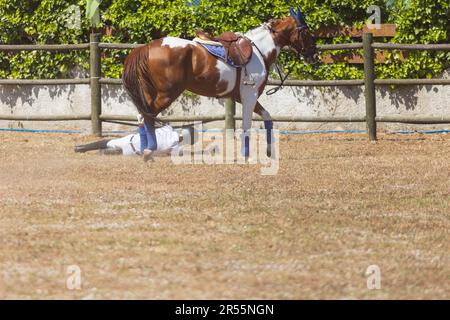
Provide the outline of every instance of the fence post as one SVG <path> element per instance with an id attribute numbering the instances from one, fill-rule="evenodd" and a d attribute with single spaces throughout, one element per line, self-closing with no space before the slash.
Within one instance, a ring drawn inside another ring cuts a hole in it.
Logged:
<path id="1" fill-rule="evenodd" d="M 365 88 L 366 121 L 368 133 L 370 141 L 377 141 L 377 126 L 375 118 L 376 118 L 376 99 L 375 82 L 374 84 L 375 77 L 374 54 L 374 50 L 372 46 L 373 41 L 373 37 L 372 33 L 364 33 L 363 36 L 364 60 Z"/>
<path id="2" fill-rule="evenodd" d="M 225 128 L 226 130 L 229 129 L 235 130 L 235 118 L 234 120 L 236 109 L 236 103 L 231 99 L 226 99 L 225 104 Z"/>
<path id="3" fill-rule="evenodd" d="M 100 40 L 100 34 L 96 33 L 90 33 L 90 79 L 91 101 L 91 111 L 92 133 L 93 135 L 102 136 L 102 123 L 100 118 L 101 112 L 101 86 L 99 82 L 101 75 L 101 60 L 99 44 Z"/>

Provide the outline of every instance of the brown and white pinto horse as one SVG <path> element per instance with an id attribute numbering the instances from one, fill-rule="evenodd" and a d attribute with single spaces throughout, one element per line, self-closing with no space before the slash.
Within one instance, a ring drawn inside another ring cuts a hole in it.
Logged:
<path id="1" fill-rule="evenodd" d="M 124 86 L 139 111 L 144 116 L 147 141 L 147 147 L 143 146 L 144 161 L 151 159 L 152 150 L 156 150 L 157 145 L 154 128 L 155 118 L 161 111 L 169 107 L 174 100 L 185 90 L 204 96 L 222 98 L 231 98 L 243 105 L 243 134 L 244 156 L 249 157 L 249 131 L 252 121 L 252 112 L 257 113 L 263 118 L 267 132 L 268 154 L 270 154 L 272 139 L 272 125 L 271 116 L 258 101 L 258 97 L 262 94 L 268 78 L 270 68 L 275 62 L 282 48 L 287 47 L 303 58 L 308 63 L 316 62 L 318 57 L 314 39 L 299 9 L 295 12 L 291 7 L 289 16 L 282 19 L 272 20 L 255 29 L 249 31 L 243 35 L 252 41 L 253 51 L 251 59 L 245 67 L 247 72 L 238 73 L 236 68 L 213 56 L 198 42 L 172 37 L 168 37 L 156 40 L 147 45 L 134 49 L 126 59 L 122 78 Z M 250 85 L 244 82 L 244 77 L 249 77 L 252 83 Z"/>

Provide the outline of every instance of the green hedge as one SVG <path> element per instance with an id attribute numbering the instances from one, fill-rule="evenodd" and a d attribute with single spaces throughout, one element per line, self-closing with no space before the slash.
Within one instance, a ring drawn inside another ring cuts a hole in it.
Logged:
<path id="1" fill-rule="evenodd" d="M 368 6 L 375 4 L 381 6 L 383 23 L 397 23 L 397 36 L 389 41 L 397 43 L 448 43 L 448 27 L 449 5 L 447 0 L 301 0 L 297 1 L 267 0 L 203 0 L 197 6 L 198 0 L 103 0 L 101 7 L 101 16 L 102 24 L 97 26 L 100 30 L 106 25 L 112 25 L 116 30 L 113 36 L 103 37 L 104 42 L 122 42 L 144 43 L 166 35 L 170 35 L 191 38 L 197 29 L 204 29 L 218 33 L 226 30 L 246 31 L 272 18 L 285 16 L 288 12 L 289 5 L 299 5 L 306 14 L 308 22 L 313 30 L 323 26 L 339 25 L 344 26 L 362 26 L 369 15 L 365 12 Z M 88 42 L 91 29 L 84 15 L 85 0 L 48 0 L 38 1 L 0 0 L 0 44 L 33 44 L 76 43 Z M 69 76 L 69 71 L 76 67 L 82 70 L 88 70 L 88 52 L 59 53 L 37 52 L 25 52 L 23 53 L 0 53 L 0 78 L 56 78 Z M 411 52 L 406 61 L 399 61 L 399 53 L 394 51 L 389 63 L 377 65 L 377 76 L 381 78 L 410 78 L 431 77 L 438 74 L 450 66 L 450 54 L 441 52 Z M 310 66 L 297 61 L 287 53 L 282 53 L 281 60 L 285 67 L 293 66 L 295 77 L 305 79 L 355 79 L 362 78 L 362 66 L 343 63 L 325 64 Z M 122 69 L 122 62 L 128 51 L 118 50 L 104 51 L 102 70 L 106 77 L 119 77 Z M 80 5 L 82 17 L 80 29 L 67 29 L 67 8 L 71 5 Z M 337 37 L 327 43 L 341 43 L 350 42 L 351 38 Z"/>

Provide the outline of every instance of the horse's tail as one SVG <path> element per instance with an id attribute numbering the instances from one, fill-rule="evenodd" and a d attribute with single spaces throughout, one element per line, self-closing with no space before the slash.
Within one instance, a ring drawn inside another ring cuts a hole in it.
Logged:
<path id="1" fill-rule="evenodd" d="M 153 99 L 156 94 L 156 90 L 154 86 L 150 75 L 149 60 L 149 50 L 148 46 L 142 46 L 133 50 L 126 59 L 124 65 L 124 69 L 122 75 L 123 84 L 125 89 L 128 93 L 139 112 L 144 116 L 155 120 L 156 116 L 151 103 L 150 104 L 146 98 L 146 94 Z"/>

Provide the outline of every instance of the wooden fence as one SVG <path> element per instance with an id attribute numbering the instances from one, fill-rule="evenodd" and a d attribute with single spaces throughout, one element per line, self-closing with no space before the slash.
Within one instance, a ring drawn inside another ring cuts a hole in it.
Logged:
<path id="1" fill-rule="evenodd" d="M 319 81 L 303 80 L 290 80 L 285 82 L 284 86 L 364 86 L 366 113 L 365 117 L 313 117 L 291 116 L 277 116 L 272 119 L 277 122 L 366 122 L 367 126 L 369 139 L 373 141 L 377 139 L 376 130 L 378 122 L 388 122 L 418 124 L 443 124 L 450 123 L 450 116 L 440 117 L 396 116 L 389 116 L 377 115 L 375 89 L 377 85 L 450 85 L 450 79 L 376 79 L 374 70 L 375 50 L 429 50 L 450 51 L 450 44 L 406 44 L 374 43 L 372 33 L 363 33 L 363 43 L 357 43 L 326 45 L 318 46 L 319 51 L 364 49 L 364 70 L 365 78 L 360 80 L 323 80 Z M 42 80 L 0 79 L 0 85 L 38 85 L 89 84 L 91 95 L 91 114 L 66 116 L 58 115 L 46 116 L 20 115 L 0 115 L 0 120 L 23 121 L 57 121 L 90 120 L 92 124 L 92 133 L 96 135 L 102 135 L 102 122 L 113 122 L 134 121 L 136 117 L 119 115 L 102 115 L 101 94 L 101 87 L 106 84 L 113 85 L 122 85 L 121 79 L 110 79 L 101 77 L 101 49 L 130 49 L 140 46 L 139 44 L 123 44 L 101 43 L 99 34 L 91 34 L 90 43 L 65 45 L 0 45 L 0 51 L 30 51 L 34 50 L 55 51 L 90 50 L 90 77 L 77 79 L 52 79 Z M 228 100 L 225 105 L 225 114 L 221 116 L 200 116 L 160 117 L 161 120 L 172 122 L 215 121 L 225 121 L 225 129 L 234 129 L 236 120 L 243 120 L 235 114 L 235 103 Z M 279 80 L 269 80 L 267 85 L 279 85 Z M 254 121 L 261 121 L 261 117 L 255 117 Z"/>

